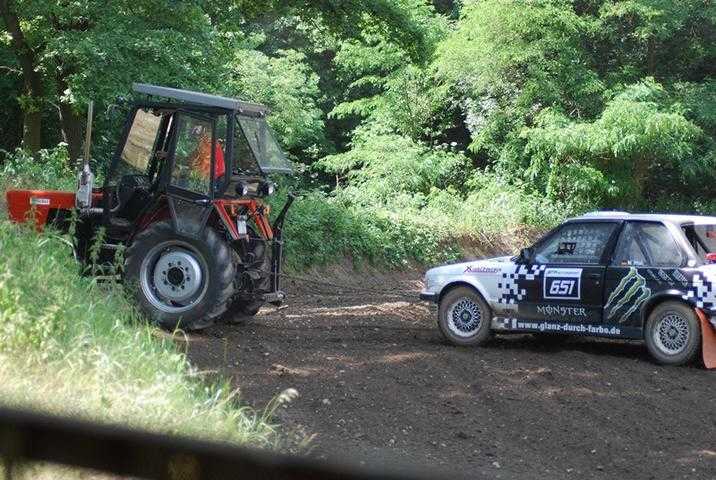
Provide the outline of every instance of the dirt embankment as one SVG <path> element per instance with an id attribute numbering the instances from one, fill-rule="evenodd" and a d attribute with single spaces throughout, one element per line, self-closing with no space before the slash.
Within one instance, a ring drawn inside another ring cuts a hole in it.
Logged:
<path id="1" fill-rule="evenodd" d="M 290 295 L 286 309 L 264 309 L 255 319 L 238 326 L 220 325 L 190 339 L 189 356 L 200 368 L 220 371 L 240 386 L 244 400 L 260 408 L 285 388 L 296 387 L 301 397 L 278 413 L 283 432 L 295 438 L 313 434 L 309 455 L 332 459 L 348 458 L 373 465 L 394 464 L 435 467 L 446 473 L 478 478 L 627 478 L 631 479 L 716 478 L 716 374 L 695 366 L 667 368 L 654 365 L 640 343 L 577 338 L 547 343 L 530 335 L 502 336 L 483 348 L 458 348 L 446 345 L 435 327 L 435 310 L 417 299 L 419 274 L 343 276 L 327 280 L 363 290 L 290 282 L 285 286 Z"/>

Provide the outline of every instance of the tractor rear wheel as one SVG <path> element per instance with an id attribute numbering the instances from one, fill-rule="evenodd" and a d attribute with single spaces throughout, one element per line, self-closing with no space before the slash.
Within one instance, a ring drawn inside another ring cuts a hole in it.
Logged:
<path id="1" fill-rule="evenodd" d="M 234 293 L 234 280 L 236 268 L 230 248 L 213 229 L 206 227 L 196 237 L 176 232 L 168 221 L 163 221 L 151 225 L 138 234 L 125 253 L 125 283 L 133 294 L 142 310 L 156 323 L 167 329 L 199 330 L 209 326 L 226 310 L 228 302 Z"/>

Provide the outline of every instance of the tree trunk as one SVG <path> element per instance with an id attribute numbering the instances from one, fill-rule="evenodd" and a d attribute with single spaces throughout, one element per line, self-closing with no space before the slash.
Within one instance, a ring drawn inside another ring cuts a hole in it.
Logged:
<path id="1" fill-rule="evenodd" d="M 60 72 L 57 76 L 57 82 L 58 98 L 60 98 L 58 111 L 63 140 L 67 143 L 68 149 L 70 166 L 75 166 L 78 159 L 82 156 L 84 125 L 82 117 L 77 114 L 72 104 L 61 100 L 65 92 L 68 87 L 65 75 L 60 68 Z"/>
<path id="2" fill-rule="evenodd" d="M 12 46 L 21 68 L 25 93 L 25 97 L 21 103 L 23 114 L 23 148 L 35 154 L 41 147 L 41 140 L 43 87 L 41 75 L 36 70 L 36 54 L 29 46 L 20 25 L 20 21 L 14 9 L 14 2 L 10 0 L 0 0 L 0 13 L 12 40 Z"/>

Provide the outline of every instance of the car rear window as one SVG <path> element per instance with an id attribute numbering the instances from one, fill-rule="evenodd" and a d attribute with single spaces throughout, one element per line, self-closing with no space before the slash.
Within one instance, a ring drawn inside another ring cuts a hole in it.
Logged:
<path id="1" fill-rule="evenodd" d="M 682 252 L 668 228 L 663 224 L 656 222 L 639 222 L 630 222 L 624 227 L 617 244 L 614 256 L 614 265 L 623 266 L 679 267 L 683 262 Z"/>
<path id="2" fill-rule="evenodd" d="M 686 237 L 697 254 L 703 261 L 706 261 L 706 253 L 716 253 L 716 224 L 711 224 L 709 225 L 682 225 L 682 229 Z"/>

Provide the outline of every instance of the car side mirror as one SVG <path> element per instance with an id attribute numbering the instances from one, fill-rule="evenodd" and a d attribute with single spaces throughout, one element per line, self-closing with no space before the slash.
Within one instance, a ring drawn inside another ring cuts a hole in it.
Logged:
<path id="1" fill-rule="evenodd" d="M 534 249 L 530 247 L 528 247 L 520 250 L 519 257 L 518 255 L 517 262 L 520 263 L 529 263 L 531 260 L 534 254 Z"/>

